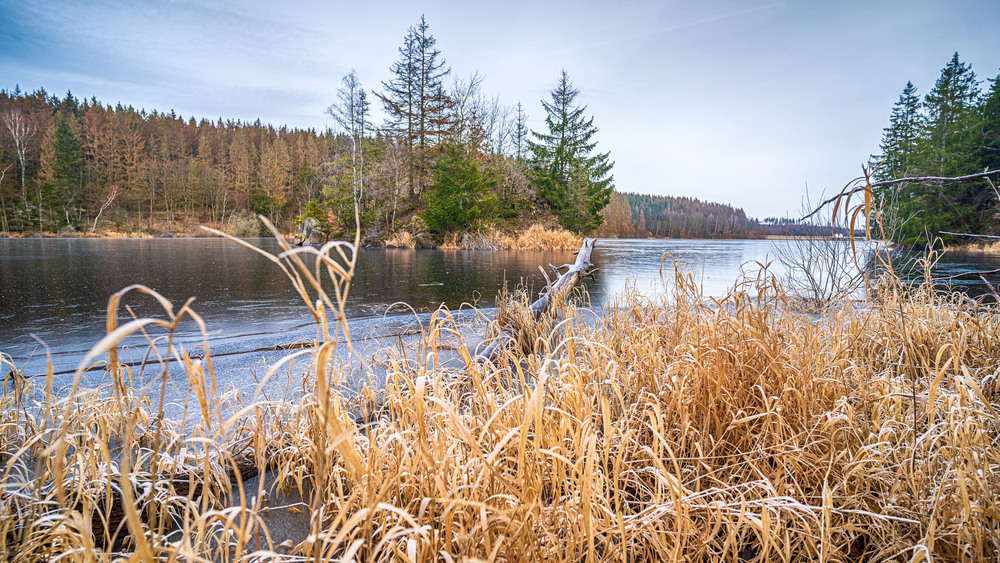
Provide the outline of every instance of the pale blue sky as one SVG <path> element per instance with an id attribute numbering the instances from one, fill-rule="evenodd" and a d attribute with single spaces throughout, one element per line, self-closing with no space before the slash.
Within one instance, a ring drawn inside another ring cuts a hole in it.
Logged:
<path id="1" fill-rule="evenodd" d="M 797 214 L 806 182 L 813 193 L 837 190 L 854 177 L 877 146 L 891 108 L 908 79 L 925 95 L 955 50 L 984 79 L 997 76 L 1000 65 L 1000 0 L 917 1 L 655 2 L 422 2 L 92 1 L 0 1 L 0 88 L 44 89 L 61 96 L 70 88 L 77 96 L 213 119 L 222 117 L 320 129 L 332 124 L 324 114 L 344 73 L 355 67 L 367 89 L 380 88 L 406 31 L 424 14 L 439 48 L 456 75 L 485 74 L 485 90 L 510 105 L 525 104 L 533 129 L 542 127 L 540 103 L 565 67 L 599 129 L 599 149 L 612 152 L 618 190 L 694 197 L 732 204 L 757 217 Z"/>

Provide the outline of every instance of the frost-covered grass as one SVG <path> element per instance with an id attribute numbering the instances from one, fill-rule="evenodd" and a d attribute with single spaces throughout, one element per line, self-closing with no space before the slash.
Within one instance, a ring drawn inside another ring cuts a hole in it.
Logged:
<path id="1" fill-rule="evenodd" d="M 497 365 L 476 361 L 460 346 L 465 367 L 441 365 L 434 353 L 439 342 L 462 335 L 445 310 L 435 316 L 421 338 L 430 354 L 391 360 L 386 388 L 348 397 L 338 389 L 342 369 L 330 361 L 344 331 L 343 305 L 356 255 L 348 244 L 289 250 L 275 261 L 286 269 L 317 322 L 316 342 L 291 359 L 310 363 L 303 398 L 294 403 L 257 398 L 241 403 L 215 385 L 210 357 L 195 359 L 168 339 L 178 322 L 200 322 L 193 310 L 164 305 L 163 316 L 120 323 L 116 302 L 109 307 L 109 335 L 91 355 L 109 361 L 106 387 L 54 397 L 22 380 L 13 365 L 0 406 L 0 452 L 4 469 L 0 507 L 0 552 L 7 559 L 105 560 L 126 552 L 142 560 L 517 560 L 992 561 L 1000 548 L 1000 313 L 957 296 L 940 296 L 927 287 L 903 296 L 892 279 L 871 291 L 868 303 L 826 310 L 821 318 L 796 313 L 773 278 L 739 283 L 722 299 L 704 299 L 690 277 L 679 274 L 665 281 L 670 290 L 660 295 L 624 294 L 598 318 L 563 304 L 564 321 L 535 327 L 533 344 L 519 347 Z M 186 377 L 192 391 L 186 405 L 201 421 L 188 429 L 160 417 L 156 397 L 140 396 L 130 385 L 131 372 L 111 355 L 122 335 L 148 330 L 152 358 L 173 357 L 172 377 Z M 232 501 L 245 476 L 266 470 L 278 488 L 300 492 L 308 519 L 294 540 L 280 544 L 267 534 L 268 511 L 279 510 L 263 497 L 264 481 Z M 525 303 L 513 298 L 499 308 L 504 318 L 532 322 L 516 310 Z M 318 253 L 317 268 L 299 257 Z M 281 377 L 281 365 L 261 378 Z"/>

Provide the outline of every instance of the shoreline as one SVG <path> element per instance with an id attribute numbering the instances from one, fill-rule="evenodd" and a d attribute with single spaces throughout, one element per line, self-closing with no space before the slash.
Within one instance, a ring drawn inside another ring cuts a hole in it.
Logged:
<path id="1" fill-rule="evenodd" d="M 992 242 L 974 243 L 970 243 L 958 245 L 948 245 L 944 247 L 944 251 L 960 253 L 977 254 L 1000 255 L 1000 240 Z"/>
<path id="2" fill-rule="evenodd" d="M 493 230 L 482 233 L 467 233 L 459 232 L 446 234 L 443 240 L 436 242 L 424 233 L 414 238 L 415 244 L 405 240 L 400 241 L 397 234 L 375 243 L 362 243 L 362 247 L 409 249 L 417 248 L 451 250 L 461 249 L 472 250 L 509 250 L 552 249 L 552 245 L 540 246 L 523 246 L 524 238 L 533 228 L 508 231 Z M 12 232 L 0 234 L 0 239 L 103 239 L 212 238 L 218 235 L 199 229 L 193 230 L 163 230 L 158 232 L 138 231 L 109 231 L 60 233 L 48 232 L 40 234 L 36 232 L 28 233 Z M 645 240 L 649 241 L 674 240 L 791 240 L 802 237 L 767 236 L 763 237 L 720 237 L 714 238 L 692 237 L 635 237 L 597 236 L 591 235 L 591 238 L 615 240 Z M 551 233 L 557 234 L 561 231 L 568 234 L 566 245 L 556 249 L 576 249 L 584 237 L 559 229 L 542 228 Z M 271 238 L 270 234 L 251 235 L 228 233 L 239 238 Z M 490 242 L 501 243 L 506 239 L 516 241 L 521 238 L 522 245 L 489 244 Z M 302 236 L 297 233 L 282 233 L 287 240 L 296 240 Z M 466 237 L 477 242 L 463 245 Z M 225 232 L 227 230 L 216 227 L 210 227 Z"/>

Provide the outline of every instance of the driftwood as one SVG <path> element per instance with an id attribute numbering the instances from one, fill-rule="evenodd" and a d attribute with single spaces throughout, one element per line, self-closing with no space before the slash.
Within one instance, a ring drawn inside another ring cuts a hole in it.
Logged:
<path id="1" fill-rule="evenodd" d="M 574 287 L 596 271 L 591 261 L 591 256 L 597 239 L 585 238 L 581 248 L 576 252 L 577 256 L 574 264 L 566 264 L 558 268 L 550 265 L 557 273 L 564 268 L 568 269 L 555 282 L 548 285 L 547 290 L 542 296 L 530 305 L 529 309 L 535 320 L 539 320 L 544 316 L 551 313 L 553 304 L 567 297 Z M 475 356 L 474 361 L 487 362 L 495 362 L 505 350 L 518 341 L 519 328 L 509 325 L 498 327 L 498 334 L 495 339 Z M 543 267 L 539 266 L 548 281 L 548 277 Z"/>
<path id="2" fill-rule="evenodd" d="M 981 277 L 987 275 L 1000 274 L 1000 269 L 992 269 L 994 270 L 982 271 L 972 271 L 958 274 L 942 278 L 936 278 L 936 280 L 941 281 L 947 281 L 964 278 L 965 277 L 974 277 L 976 276 Z"/>
<path id="3" fill-rule="evenodd" d="M 129 533 L 125 522 L 124 504 L 121 491 L 115 486 L 110 489 L 111 493 L 110 498 L 101 497 L 97 500 L 91 520 L 91 528 L 96 546 L 102 549 L 119 549 Z M 180 472 L 171 476 L 159 476 L 149 481 L 145 481 L 141 484 L 151 487 L 155 490 L 168 491 L 171 496 L 184 497 L 197 501 L 203 494 L 204 477 L 200 467 L 190 467 L 189 472 Z M 235 460 L 236 465 L 225 463 L 225 470 L 230 483 L 236 484 L 238 474 L 242 482 L 257 475 L 259 470 L 257 463 L 251 458 L 242 457 Z M 149 511 L 157 512 L 158 508 L 156 500 L 151 500 L 145 507 L 136 507 L 142 517 Z M 132 499 L 142 496 L 138 488 L 132 488 Z M 77 505 L 74 509 L 82 511 L 82 505 Z M 111 544 L 106 543 L 106 536 L 111 538 Z"/>

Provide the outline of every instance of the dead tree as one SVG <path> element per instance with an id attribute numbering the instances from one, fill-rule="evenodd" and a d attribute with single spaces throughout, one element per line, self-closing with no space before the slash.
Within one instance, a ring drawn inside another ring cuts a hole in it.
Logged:
<path id="1" fill-rule="evenodd" d="M 591 257 L 596 241 L 592 238 L 585 238 L 581 248 L 576 252 L 577 258 L 573 264 L 566 264 L 558 268 L 553 267 L 557 272 L 566 267 L 566 271 L 554 282 L 548 285 L 546 292 L 528 307 L 534 320 L 539 320 L 553 311 L 553 305 L 565 299 L 575 287 L 581 283 L 586 277 L 591 276 L 596 270 L 591 261 Z M 497 327 L 498 335 L 488 345 L 475 356 L 474 361 L 487 362 L 495 362 L 510 346 L 518 341 L 520 328 L 509 324 Z M 544 267 L 540 267 L 548 282 L 548 276 L 545 272 Z"/>

